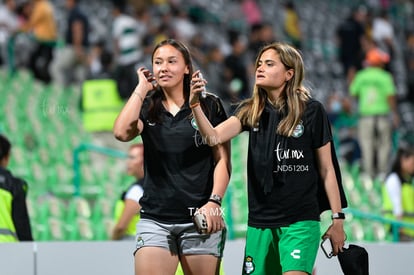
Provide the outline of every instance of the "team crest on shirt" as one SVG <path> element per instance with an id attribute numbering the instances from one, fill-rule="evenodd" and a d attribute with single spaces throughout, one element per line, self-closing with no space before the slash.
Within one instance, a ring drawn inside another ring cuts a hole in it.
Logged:
<path id="1" fill-rule="evenodd" d="M 246 256 L 245 260 L 244 261 L 244 273 L 246 274 L 250 274 L 254 272 L 255 270 L 255 265 L 253 261 L 253 258 L 250 256 Z"/>
<path id="2" fill-rule="evenodd" d="M 193 119 L 192 117 L 191 121 L 191 125 L 195 130 L 199 130 L 198 126 L 194 117 Z"/>
<path id="3" fill-rule="evenodd" d="M 304 128 L 303 123 L 301 120 L 298 125 L 295 128 L 292 135 L 293 137 L 298 138 L 302 136 L 304 132 Z"/>

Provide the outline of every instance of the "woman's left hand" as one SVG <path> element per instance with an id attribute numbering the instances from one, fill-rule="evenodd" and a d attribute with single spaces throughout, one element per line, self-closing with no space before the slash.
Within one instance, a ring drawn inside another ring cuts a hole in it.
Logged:
<path id="1" fill-rule="evenodd" d="M 346 235 L 343 228 L 343 220 L 338 219 L 334 219 L 332 225 L 328 228 L 326 232 L 323 236 L 322 238 L 330 238 L 331 240 L 334 255 L 336 256 L 338 253 L 343 251 L 344 244 L 346 239 Z"/>
<path id="2" fill-rule="evenodd" d="M 203 206 L 199 211 L 205 215 L 207 222 L 208 230 L 207 230 L 209 234 L 211 234 L 219 231 L 225 228 L 225 224 L 223 218 L 223 210 L 218 204 L 211 202 L 209 202 Z"/>

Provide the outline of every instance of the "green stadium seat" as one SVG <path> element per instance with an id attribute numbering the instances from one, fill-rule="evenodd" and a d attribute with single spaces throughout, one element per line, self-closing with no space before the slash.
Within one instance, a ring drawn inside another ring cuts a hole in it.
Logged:
<path id="1" fill-rule="evenodd" d="M 365 236 L 364 228 L 360 220 L 354 220 L 350 225 L 349 230 L 350 228 L 349 234 L 350 232 L 349 241 L 363 241 Z"/>
<path id="2" fill-rule="evenodd" d="M 84 217 L 78 217 L 76 221 L 77 227 L 78 225 L 79 236 L 81 240 L 94 240 L 94 233 L 93 226 L 91 222 L 88 218 Z"/>
<path id="3" fill-rule="evenodd" d="M 79 218 L 89 219 L 90 218 L 92 213 L 91 208 L 89 203 L 85 198 L 81 197 L 74 197 L 68 201 L 68 205 L 66 218 L 66 222 L 71 222 L 71 223 L 75 222 Z"/>
<path id="4" fill-rule="evenodd" d="M 53 240 L 58 241 L 62 241 L 66 240 L 66 232 L 64 227 L 65 225 L 62 221 L 61 219 L 54 217 L 50 217 L 48 220 L 49 229 L 50 233 L 50 239 Z"/>
<path id="5" fill-rule="evenodd" d="M 60 218 L 64 218 L 66 214 L 66 207 L 64 201 L 63 202 L 60 198 L 51 196 L 53 197 L 51 197 L 47 198 L 43 203 L 47 205 L 48 215 L 49 217 Z"/>
<path id="6" fill-rule="evenodd" d="M 372 227 L 373 235 L 373 240 L 376 241 L 382 242 L 386 241 L 390 241 L 391 239 L 390 240 L 391 235 L 389 234 L 388 233 L 386 228 L 385 225 L 379 222 L 372 222 L 371 227 Z"/>

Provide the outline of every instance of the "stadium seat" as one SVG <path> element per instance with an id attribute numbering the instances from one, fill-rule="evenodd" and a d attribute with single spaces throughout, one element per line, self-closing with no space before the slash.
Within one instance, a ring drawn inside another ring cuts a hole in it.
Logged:
<path id="1" fill-rule="evenodd" d="M 65 226 L 64 222 L 60 219 L 55 217 L 50 217 L 48 220 L 49 229 L 50 233 L 50 239 L 53 240 L 58 241 L 62 241 L 66 240 L 66 232 L 64 226 Z"/>
<path id="2" fill-rule="evenodd" d="M 89 203 L 85 198 L 81 197 L 74 197 L 68 201 L 68 205 L 66 218 L 66 222 L 71 223 L 72 223 L 76 222 L 78 218 L 90 219 L 91 215 L 91 208 Z"/>

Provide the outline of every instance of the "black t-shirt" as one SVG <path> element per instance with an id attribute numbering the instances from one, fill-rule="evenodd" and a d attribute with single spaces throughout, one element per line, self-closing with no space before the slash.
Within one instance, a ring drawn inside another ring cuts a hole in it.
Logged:
<path id="1" fill-rule="evenodd" d="M 146 99 L 141 111 L 140 118 L 144 124 L 144 128 L 141 134 L 144 146 L 145 168 L 144 187 L 144 194 L 140 201 L 141 208 L 141 218 L 150 218 L 165 223 L 184 223 L 191 222 L 191 216 L 196 208 L 200 207 L 206 203 L 212 191 L 213 183 L 214 160 L 212 148 L 204 142 L 198 129 L 187 102 L 175 116 L 163 109 L 161 116 L 163 123 L 155 123 L 148 120 L 148 107 L 150 99 Z M 211 94 L 201 100 L 205 102 L 209 112 L 208 118 L 214 126 L 226 119 L 226 114 L 219 99 Z"/>
<path id="2" fill-rule="evenodd" d="M 340 41 L 339 54 L 340 60 L 351 65 L 355 65 L 357 69 L 361 69 L 361 57 L 362 47 L 360 42 L 365 32 L 363 25 L 352 18 L 349 18 L 341 24 L 337 29 L 336 33 Z"/>
<path id="3" fill-rule="evenodd" d="M 319 176 L 317 162 L 316 150 L 332 140 L 329 122 L 322 105 L 314 100 L 310 100 L 307 105 L 301 121 L 297 127 L 294 136 L 286 137 L 276 134 L 276 130 L 281 117 L 272 106 L 268 103 L 260 119 L 259 127 L 250 130 L 248 165 L 249 215 L 248 226 L 261 227 L 278 227 L 305 220 L 319 220 L 320 209 L 318 201 L 318 190 Z"/>

